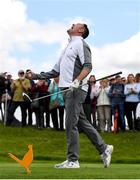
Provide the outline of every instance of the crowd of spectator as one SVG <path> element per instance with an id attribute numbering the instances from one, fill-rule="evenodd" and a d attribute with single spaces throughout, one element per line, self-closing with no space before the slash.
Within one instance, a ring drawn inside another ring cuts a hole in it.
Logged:
<path id="1" fill-rule="evenodd" d="M 19 122 L 21 122 L 22 127 L 35 125 L 38 129 L 49 128 L 51 128 L 50 121 L 50 117 L 52 120 L 52 124 L 54 129 L 59 130 L 64 130 L 64 103 L 63 96 L 61 93 L 37 100 L 32 102 L 24 98 L 23 93 L 25 93 L 33 100 L 50 94 L 55 93 L 60 91 L 60 88 L 58 86 L 59 77 L 52 80 L 38 80 L 36 81 L 32 80 L 31 72 L 30 69 L 25 70 L 27 71 L 21 70 L 18 71 L 18 78 L 15 80 L 12 79 L 12 75 L 9 73 L 4 73 L 0 76 L 2 81 L 0 83 L 0 87 L 1 109 L 2 119 L 7 126 L 11 126 L 15 124 L 17 124 L 17 120 L 15 116 L 15 112 L 18 107 L 20 107 L 21 111 L 21 118 Z M 5 96 L 6 91 L 8 92 L 7 105 L 7 111 L 5 112 L 3 114 L 2 109 L 2 102 L 5 106 L 5 100 L 6 94 Z M 33 118 L 33 112 L 35 115 L 35 120 Z M 6 118 L 5 120 L 4 116 L 6 112 Z M 33 123 L 34 120 L 35 122 Z"/>
<path id="2" fill-rule="evenodd" d="M 33 125 L 39 129 L 48 128 L 53 128 L 56 130 L 65 130 L 64 124 L 65 106 L 62 92 L 60 93 L 61 90 L 58 85 L 59 77 L 55 78 L 51 80 L 32 80 L 32 73 L 30 69 L 25 70 L 27 71 L 21 70 L 18 71 L 18 79 L 13 79 L 11 73 L 6 72 L 0 74 L 0 98 L 1 120 L 7 126 L 11 126 L 16 122 L 15 111 L 19 106 L 21 110 L 21 118 L 19 122 L 22 127 L 29 126 L 33 126 Z M 136 117 L 136 109 L 140 100 L 140 73 L 135 74 L 130 74 L 126 77 L 122 77 L 119 75 L 110 79 L 104 79 L 96 83 L 96 79 L 95 75 L 90 75 L 88 82 L 88 89 L 87 96 L 83 105 L 84 111 L 87 118 L 94 127 L 99 131 L 104 132 L 121 131 L 123 132 L 127 130 L 132 131 L 136 131 L 140 130 L 140 119 Z M 27 93 L 31 100 L 32 99 L 40 98 L 39 100 L 33 101 L 28 101 L 24 99 L 23 93 Z M 117 114 L 117 127 L 114 126 L 114 120 Z M 35 115 L 35 120 L 33 120 L 33 112 Z M 39 97 L 48 96 L 45 98 L 41 98 Z M 52 120 L 52 123 L 49 122 Z M 54 94 L 50 96 L 50 94 Z"/>

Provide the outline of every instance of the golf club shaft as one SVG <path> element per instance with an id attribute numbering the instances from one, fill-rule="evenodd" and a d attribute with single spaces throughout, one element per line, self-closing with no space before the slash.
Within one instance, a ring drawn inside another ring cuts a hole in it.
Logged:
<path id="1" fill-rule="evenodd" d="M 55 93 L 44 96 L 37 98 L 33 99 L 33 101 L 35 101 L 49 97 L 53 95 L 56 95 L 61 93 L 66 92 L 72 89 L 70 88 L 63 90 Z M 112 77 L 123 73 L 121 72 L 117 72 L 119 73 L 116 73 L 106 76 L 102 78 L 97 79 L 96 81 L 98 81 Z M 89 82 L 86 83 L 79 86 L 80 87 L 81 87 L 87 84 Z"/>
<path id="2" fill-rule="evenodd" d="M 98 79 L 95 81 L 99 81 L 105 79 L 110 78 L 114 76 L 116 76 L 120 74 L 122 74 L 121 70 L 120 72 L 109 75 Z"/>

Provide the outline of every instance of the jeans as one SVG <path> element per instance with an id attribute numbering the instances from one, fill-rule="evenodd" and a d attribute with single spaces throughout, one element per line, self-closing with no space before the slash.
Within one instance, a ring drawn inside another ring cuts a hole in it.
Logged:
<path id="1" fill-rule="evenodd" d="M 122 103 L 113 103 L 111 104 L 112 108 L 112 114 L 115 115 L 116 108 L 117 110 L 118 108 L 119 113 L 119 117 L 121 121 L 121 126 L 122 130 L 125 130 L 125 124 L 124 111 L 124 103 L 120 102 Z"/>

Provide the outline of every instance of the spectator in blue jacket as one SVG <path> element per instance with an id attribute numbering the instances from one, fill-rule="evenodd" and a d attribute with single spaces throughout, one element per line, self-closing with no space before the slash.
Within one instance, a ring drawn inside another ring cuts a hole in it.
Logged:
<path id="1" fill-rule="evenodd" d="M 111 85 L 109 92 L 109 96 L 111 99 L 112 113 L 115 117 L 115 113 L 117 109 L 119 113 L 119 118 L 121 122 L 121 127 L 120 127 L 122 131 L 125 131 L 125 126 L 124 111 L 124 103 L 125 99 L 124 90 L 124 85 L 121 80 L 121 76 L 119 75 L 118 74 L 115 78 L 116 82 L 115 80 L 115 83 Z"/>

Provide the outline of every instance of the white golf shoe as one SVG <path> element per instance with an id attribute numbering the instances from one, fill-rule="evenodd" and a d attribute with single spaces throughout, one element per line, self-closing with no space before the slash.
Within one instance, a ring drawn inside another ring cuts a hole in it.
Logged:
<path id="1" fill-rule="evenodd" d="M 114 148 L 113 145 L 107 145 L 107 147 L 104 152 L 105 153 L 101 154 L 101 158 L 103 161 L 103 163 L 105 168 L 109 167 L 109 166 L 111 162 L 111 156 Z"/>
<path id="2" fill-rule="evenodd" d="M 67 160 L 59 164 L 57 164 L 56 163 L 55 168 L 80 168 L 80 166 L 78 160 L 73 162 L 74 161 L 69 161 Z"/>

